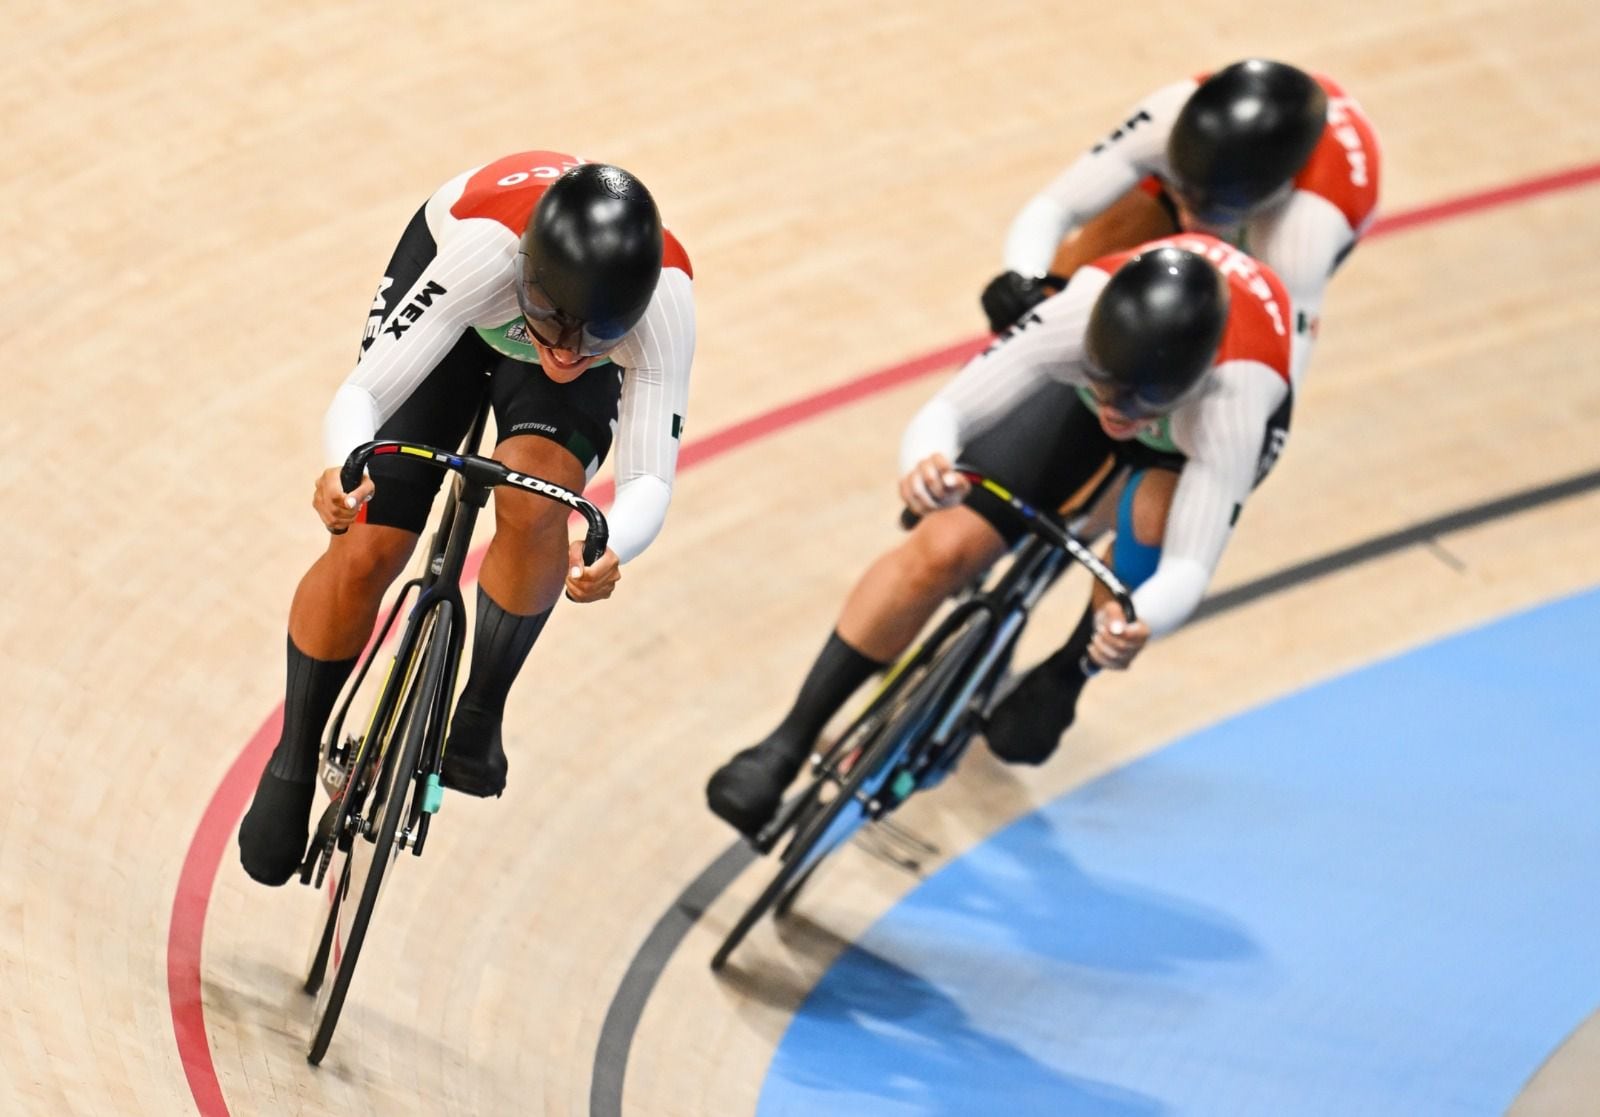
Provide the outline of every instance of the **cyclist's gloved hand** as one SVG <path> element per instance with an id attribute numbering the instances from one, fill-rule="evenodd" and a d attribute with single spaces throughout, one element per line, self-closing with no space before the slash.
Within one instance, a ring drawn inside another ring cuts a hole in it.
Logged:
<path id="1" fill-rule="evenodd" d="M 924 459 L 902 478 L 899 484 L 900 496 L 906 507 L 919 516 L 925 516 L 942 508 L 950 507 L 960 502 L 971 488 L 966 478 L 952 470 L 951 464 L 943 454 L 935 453 Z"/>
<path id="2" fill-rule="evenodd" d="M 608 599 L 613 593 L 621 573 L 618 557 L 609 547 L 592 566 L 585 566 L 583 562 L 584 541 L 580 539 L 572 542 L 569 549 L 569 562 L 566 583 L 566 595 L 570 600 L 580 603 L 588 603 Z"/>
<path id="3" fill-rule="evenodd" d="M 375 488 L 372 478 L 364 475 L 360 485 L 349 494 L 344 491 L 340 478 L 340 467 L 333 467 L 324 471 L 315 484 L 312 505 L 330 534 L 343 535 L 356 520 L 364 507 L 372 498 Z"/>
<path id="4" fill-rule="evenodd" d="M 1142 620 L 1129 625 L 1120 604 L 1112 599 L 1097 611 L 1094 622 L 1094 631 L 1088 653 L 1091 659 L 1104 669 L 1125 670 L 1146 644 L 1150 636 L 1149 628 Z"/>
<path id="5" fill-rule="evenodd" d="M 992 331 L 999 333 L 1009 328 L 1049 295 L 1042 279 L 1024 276 L 1009 269 L 992 279 L 983 290 L 980 301 Z"/>

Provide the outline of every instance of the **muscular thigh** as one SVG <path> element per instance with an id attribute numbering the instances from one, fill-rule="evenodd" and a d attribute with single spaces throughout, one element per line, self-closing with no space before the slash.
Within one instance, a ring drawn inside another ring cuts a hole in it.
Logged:
<path id="1" fill-rule="evenodd" d="M 581 469 L 575 483 L 562 482 L 577 490 L 594 475 L 609 453 L 615 432 L 621 392 L 623 370 L 609 362 L 591 367 L 571 383 L 559 384 L 547 377 L 538 366 L 503 357 L 494 365 L 491 388 L 497 430 L 503 442 L 525 438 L 548 443 L 576 461 Z"/>
<path id="2" fill-rule="evenodd" d="M 619 404 L 622 370 L 610 363 L 592 367 L 572 382 L 558 385 L 536 366 L 506 358 L 494 370 L 491 391 L 500 439 L 495 456 L 513 468 L 581 492 L 607 455 L 612 442 Z M 566 539 L 567 508 L 529 493 L 503 487 L 496 492 L 496 528 Z"/>

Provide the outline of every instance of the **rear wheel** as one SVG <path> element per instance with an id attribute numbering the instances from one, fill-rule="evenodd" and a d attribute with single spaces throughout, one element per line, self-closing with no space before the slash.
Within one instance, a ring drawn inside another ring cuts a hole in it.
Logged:
<path id="1" fill-rule="evenodd" d="M 448 647 L 450 605 L 441 605 L 427 636 L 420 666 L 400 700 L 401 714 L 379 758 L 379 771 L 369 800 L 371 808 L 353 835 L 333 881 L 329 913 L 307 982 L 307 990 L 318 992 L 308 1062 L 319 1064 L 331 1042 L 388 870 L 399 851 L 398 839 L 401 822 L 408 817 L 411 797 L 416 793 L 418 766 L 433 703 L 447 700 L 443 686 Z M 330 980 L 324 982 L 317 963 L 324 972 L 331 965 Z"/>
<path id="2" fill-rule="evenodd" d="M 884 693 L 864 715 L 847 733 L 817 779 L 818 784 L 835 783 L 838 789 L 829 799 L 818 785 L 799 793 L 811 800 L 795 821 L 795 836 L 781 855 L 781 863 L 771 881 L 737 921 L 711 960 L 711 969 L 720 970 L 736 947 L 769 909 L 786 915 L 802 887 L 822 862 L 869 820 L 871 805 L 900 762 L 943 711 L 943 705 L 987 633 L 989 612 L 976 606 L 951 615 Z M 859 726 L 866 729 L 867 739 L 853 746 L 848 742 Z"/>

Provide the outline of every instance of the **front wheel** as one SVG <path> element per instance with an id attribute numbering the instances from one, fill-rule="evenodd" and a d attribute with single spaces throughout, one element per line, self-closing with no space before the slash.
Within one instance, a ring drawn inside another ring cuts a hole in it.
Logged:
<path id="1" fill-rule="evenodd" d="M 711 968 L 717 972 L 762 916 L 776 907 L 786 915 L 799 892 L 820 864 L 869 820 L 873 802 L 898 763 L 938 719 L 948 698 L 988 632 L 989 612 L 975 607 L 950 617 L 905 669 L 917 673 L 896 697 L 894 706 L 865 743 L 859 745 L 847 773 L 825 772 L 818 781 L 837 780 L 837 794 L 824 802 L 816 788 L 801 793 L 814 799 L 797 821 L 797 828 L 771 881 L 735 924 L 711 960 Z"/>
<path id="2" fill-rule="evenodd" d="M 447 700 L 442 686 L 448 657 L 449 603 L 441 606 L 426 646 L 425 659 L 409 693 L 400 698 L 399 747 L 386 747 L 372 798 L 377 809 L 352 837 L 332 891 L 328 918 L 306 987 L 318 993 L 313 1020 L 313 1034 L 307 1058 L 314 1065 L 321 1062 L 333 1037 L 388 870 L 399 851 L 398 832 L 417 784 L 417 770 L 433 703 Z M 317 970 L 333 967 L 326 983 Z"/>

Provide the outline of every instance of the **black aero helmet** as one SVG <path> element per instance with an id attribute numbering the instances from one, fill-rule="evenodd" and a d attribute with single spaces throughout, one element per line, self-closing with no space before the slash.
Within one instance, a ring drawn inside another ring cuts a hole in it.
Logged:
<path id="1" fill-rule="evenodd" d="M 1167 155 L 1179 194 L 1201 219 L 1221 224 L 1237 220 L 1273 196 L 1299 172 L 1317 146 L 1326 124 L 1327 100 L 1325 92 L 1311 76 L 1291 65 L 1253 58 L 1233 64 L 1205 79 L 1184 104 L 1167 142 Z"/>
<path id="2" fill-rule="evenodd" d="M 548 187 L 530 216 L 520 242 L 518 295 L 520 308 L 530 328 L 545 345 L 591 357 L 615 347 L 644 314 L 659 280 L 663 255 L 663 232 L 657 207 L 645 186 L 629 172 L 608 164 L 584 164 L 566 171 Z"/>
<path id="3" fill-rule="evenodd" d="M 1091 310 L 1085 342 L 1087 373 L 1099 402 L 1128 417 L 1149 417 L 1167 412 L 1200 381 L 1213 364 L 1228 320 L 1229 296 L 1226 280 L 1204 257 L 1178 248 L 1162 247 L 1143 252 L 1127 261 L 1110 277 Z"/>

